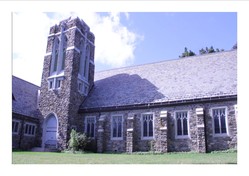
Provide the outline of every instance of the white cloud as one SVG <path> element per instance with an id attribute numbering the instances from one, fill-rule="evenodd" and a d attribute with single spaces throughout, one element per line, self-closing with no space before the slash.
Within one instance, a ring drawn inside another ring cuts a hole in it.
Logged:
<path id="1" fill-rule="evenodd" d="M 39 85 L 41 79 L 44 55 L 46 50 L 46 45 L 49 28 L 60 21 L 71 16 L 76 17 L 77 16 L 82 19 L 88 24 L 95 36 L 95 64 L 101 63 L 113 67 L 125 66 L 132 63 L 134 58 L 134 50 L 135 50 L 137 41 L 141 39 L 139 35 L 131 31 L 121 23 L 121 17 L 120 13 L 110 13 L 104 16 L 97 13 L 87 12 L 73 13 L 67 12 L 69 13 L 47 13 L 49 14 L 41 13 L 15 13 L 13 19 L 13 49 L 14 53 L 13 66 L 13 74 L 26 80 Z M 129 14 L 125 13 L 126 20 L 129 20 Z"/>

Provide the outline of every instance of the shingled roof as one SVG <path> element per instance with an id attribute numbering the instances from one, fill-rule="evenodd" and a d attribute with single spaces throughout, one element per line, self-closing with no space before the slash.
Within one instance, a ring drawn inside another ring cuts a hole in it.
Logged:
<path id="1" fill-rule="evenodd" d="M 104 71 L 95 73 L 95 84 L 88 97 L 82 104 L 80 108 L 81 112 L 88 109 L 114 107 L 144 104 L 151 103 L 158 103 L 205 98 L 215 97 L 230 96 L 237 95 L 237 50 L 228 51 L 184 58 L 142 65 Z"/>
<path id="2" fill-rule="evenodd" d="M 14 76 L 12 76 L 12 112 L 20 114 L 31 117 L 37 118 L 37 103 L 38 93 L 39 87 L 33 84 L 23 80 Z"/>

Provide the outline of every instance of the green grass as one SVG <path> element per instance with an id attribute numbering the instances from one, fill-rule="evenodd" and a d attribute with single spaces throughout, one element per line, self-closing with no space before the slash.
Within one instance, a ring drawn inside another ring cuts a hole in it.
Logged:
<path id="1" fill-rule="evenodd" d="M 198 153 L 177 153 L 155 154 L 109 154 L 85 153 L 81 154 L 81 153 L 76 154 L 70 153 L 63 153 L 41 152 L 12 152 L 12 163 L 15 164 L 237 164 L 237 152 L 227 152 L 229 153 L 224 152 L 206 153 L 202 154 Z"/>

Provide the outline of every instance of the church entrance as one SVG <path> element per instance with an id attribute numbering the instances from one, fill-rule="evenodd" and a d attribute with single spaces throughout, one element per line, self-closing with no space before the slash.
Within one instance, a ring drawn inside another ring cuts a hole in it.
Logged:
<path id="1" fill-rule="evenodd" d="M 44 126 L 44 134 L 43 132 L 44 136 L 43 135 L 44 143 L 44 147 L 48 149 L 56 149 L 57 147 L 57 128 L 58 130 L 57 125 L 58 127 L 57 122 L 57 118 L 53 114 L 49 116 L 48 116 L 45 121 Z"/>

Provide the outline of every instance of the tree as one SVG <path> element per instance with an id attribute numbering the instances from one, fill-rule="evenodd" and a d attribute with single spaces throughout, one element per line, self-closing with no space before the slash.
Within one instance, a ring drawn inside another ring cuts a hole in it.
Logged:
<path id="1" fill-rule="evenodd" d="M 209 47 L 211 48 L 206 47 L 205 49 L 201 48 L 203 49 L 199 50 L 199 54 L 201 55 L 211 53 L 220 52 L 225 50 L 223 49 L 218 49 L 217 47 L 215 51 L 213 46 Z"/>
<path id="2" fill-rule="evenodd" d="M 233 45 L 232 49 L 237 49 L 237 41 L 236 44 Z"/>
<path id="3" fill-rule="evenodd" d="M 196 55 L 193 51 L 189 50 L 189 52 L 186 46 L 184 49 L 184 51 L 181 56 L 178 56 L 181 58 L 191 56 L 195 56 Z"/>
<path id="4" fill-rule="evenodd" d="M 199 53 L 200 55 L 205 54 L 207 53 L 205 49 L 201 48 L 203 49 L 199 50 Z"/>

